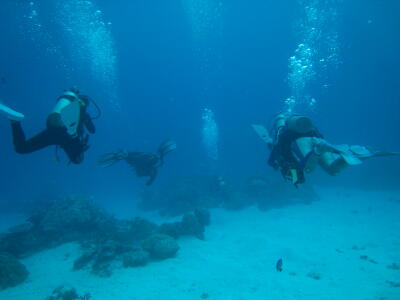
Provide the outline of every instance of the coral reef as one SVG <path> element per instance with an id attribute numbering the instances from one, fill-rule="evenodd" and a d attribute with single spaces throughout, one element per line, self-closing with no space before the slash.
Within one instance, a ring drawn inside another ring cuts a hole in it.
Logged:
<path id="1" fill-rule="evenodd" d="M 38 210 L 28 218 L 25 224 L 16 226 L 10 229 L 8 234 L 4 236 L 0 239 L 0 251 L 10 253 L 18 257 L 23 257 L 41 250 L 57 246 L 67 242 L 87 239 L 101 232 L 106 232 L 115 231 L 115 220 L 103 211 L 89 199 L 84 197 L 67 197 L 67 198 L 51 202 L 46 206 Z"/>
<path id="2" fill-rule="evenodd" d="M 47 297 L 45 300 L 90 300 L 91 296 L 88 292 L 84 296 L 79 296 L 75 289 L 71 287 L 61 286 L 59 286 L 53 291 L 51 296 Z"/>
<path id="3" fill-rule="evenodd" d="M 179 249 L 179 245 L 177 243 L 175 239 L 168 235 L 162 234 L 153 234 L 144 240 L 142 244 L 143 249 L 149 252 L 152 258 L 158 260 L 174 257 Z"/>
<path id="4" fill-rule="evenodd" d="M 210 224 L 210 214 L 208 210 L 204 209 L 197 209 L 192 213 L 188 213 L 183 216 L 180 222 L 169 223 L 165 223 L 160 226 L 157 231 L 161 233 L 169 235 L 175 238 L 178 238 L 182 236 L 195 236 L 200 239 L 204 240 L 205 227 Z"/>
<path id="5" fill-rule="evenodd" d="M 178 216 L 188 212 L 190 212 L 198 208 L 210 208 L 222 206 L 224 202 L 226 202 L 230 194 L 229 189 L 219 176 L 192 176 L 188 177 L 180 177 L 172 179 L 168 183 L 149 189 L 144 190 L 142 194 L 142 200 L 139 206 L 145 210 L 158 210 L 161 215 L 172 216 Z"/>
<path id="6" fill-rule="evenodd" d="M 249 178 L 242 189 L 242 195 L 251 204 L 256 203 L 259 209 L 264 210 L 302 203 L 303 204 L 308 204 L 319 199 L 319 198 L 312 186 L 308 185 L 303 185 L 301 188 L 297 189 L 291 185 L 289 185 L 284 181 L 274 177 L 255 176 Z"/>
<path id="7" fill-rule="evenodd" d="M 81 243 L 83 253 L 74 263 L 74 270 L 79 270 L 85 268 L 89 268 L 93 274 L 103 277 L 107 277 L 112 275 L 112 269 L 121 262 L 123 267 L 133 267 L 142 266 L 148 263 L 151 259 L 158 260 L 174 257 L 179 249 L 176 239 L 184 235 L 194 236 L 201 239 L 204 239 L 205 226 L 210 223 L 210 219 L 209 212 L 205 210 L 196 210 L 195 212 L 186 214 L 182 217 L 182 222 L 166 223 L 159 226 L 143 219 L 137 218 L 131 221 L 116 221 L 115 232 L 108 233 L 106 237 L 99 236 L 95 239 L 85 241 Z"/>
<path id="8" fill-rule="evenodd" d="M 160 226 L 141 218 L 137 218 L 130 220 L 120 220 L 110 216 L 92 202 L 89 198 L 81 197 L 69 197 L 47 203 L 47 207 L 41 203 L 40 209 L 36 209 L 26 222 L 10 229 L 8 233 L 0 236 L 0 252 L 7 252 L 17 257 L 23 257 L 39 251 L 60 245 L 67 242 L 77 242 L 81 244 L 82 255 L 75 260 L 73 266 L 73 270 L 89 269 L 93 274 L 103 277 L 111 276 L 114 268 L 119 266 L 130 267 L 145 265 L 152 259 L 157 260 L 164 259 L 175 256 L 179 248 L 176 239 L 181 236 L 188 235 L 203 239 L 205 227 L 210 223 L 210 216 L 208 211 L 199 209 L 184 215 L 181 222 L 167 223 Z"/>
<path id="9" fill-rule="evenodd" d="M 304 185 L 299 189 L 297 189 L 280 178 L 261 176 L 253 176 L 243 183 L 234 185 L 230 184 L 219 176 L 192 176 L 171 179 L 167 184 L 144 190 L 142 196 L 142 200 L 140 206 L 142 209 L 159 211 L 161 215 L 176 216 L 184 214 L 200 208 L 210 208 L 223 207 L 227 209 L 235 210 L 242 209 L 248 206 L 256 204 L 261 210 L 265 210 L 299 203 L 308 204 L 319 199 L 319 197 L 310 185 Z"/>
<path id="10" fill-rule="evenodd" d="M 112 240 L 105 240 L 101 241 L 100 240 L 96 241 L 85 241 L 82 245 L 83 254 L 79 258 L 75 260 L 73 267 L 74 270 L 79 270 L 90 266 L 92 273 L 101 277 L 108 277 L 112 275 L 112 270 L 116 260 L 117 260 L 125 253 L 131 250 L 131 247 L 122 243 Z"/>
<path id="11" fill-rule="evenodd" d="M 128 252 L 123 256 L 123 265 L 125 268 L 132 267 L 144 266 L 145 265 L 149 262 L 150 258 L 150 253 L 141 248 L 135 248 Z"/>
<path id="12" fill-rule="evenodd" d="M 0 290 L 15 286 L 20 284 L 24 282 L 27 278 L 29 274 L 25 266 L 21 263 L 13 256 L 7 253 L 0 253 Z"/>
<path id="13" fill-rule="evenodd" d="M 182 217 L 181 226 L 181 235 L 193 235 L 200 239 L 204 240 L 204 227 L 200 222 L 198 218 L 194 213 L 189 213 L 191 214 L 186 214 Z"/>

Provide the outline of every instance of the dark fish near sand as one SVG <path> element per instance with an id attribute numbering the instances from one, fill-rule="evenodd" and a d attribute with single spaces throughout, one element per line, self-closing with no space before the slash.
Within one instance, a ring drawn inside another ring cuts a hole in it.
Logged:
<path id="1" fill-rule="evenodd" d="M 282 272 L 283 268 L 282 269 L 283 265 L 283 261 L 281 257 L 277 262 L 276 265 L 276 269 L 278 272 Z"/>

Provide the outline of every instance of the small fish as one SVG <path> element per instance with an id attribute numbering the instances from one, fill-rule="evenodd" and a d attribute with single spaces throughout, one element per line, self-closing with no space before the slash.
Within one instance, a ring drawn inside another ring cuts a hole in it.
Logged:
<path id="1" fill-rule="evenodd" d="M 5 77 L 1 77 L 0 80 L 2 84 L 6 84 L 6 80 Z"/>
<path id="2" fill-rule="evenodd" d="M 283 265 L 283 261 L 281 257 L 277 262 L 276 265 L 276 269 L 278 272 L 282 272 L 283 268 L 282 269 Z"/>

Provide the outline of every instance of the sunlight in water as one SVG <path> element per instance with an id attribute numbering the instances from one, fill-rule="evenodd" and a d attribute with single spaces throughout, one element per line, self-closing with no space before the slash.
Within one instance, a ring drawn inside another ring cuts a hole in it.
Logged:
<path id="1" fill-rule="evenodd" d="M 212 67 L 212 57 L 217 55 L 216 50 L 211 41 L 214 38 L 220 39 L 222 35 L 222 23 L 221 19 L 222 3 L 221 1 L 207 0 L 181 0 L 182 5 L 189 23 L 191 27 L 193 40 L 194 53 L 200 64 L 200 69 L 205 75 L 207 77 Z M 207 94 L 207 87 L 204 87 L 204 93 Z M 204 79 L 208 82 L 208 78 Z"/>
<path id="2" fill-rule="evenodd" d="M 90 67 L 92 74 L 106 89 L 107 95 L 113 105 L 120 107 L 117 98 L 117 78 L 116 63 L 117 59 L 114 42 L 110 29 L 111 23 L 104 21 L 103 14 L 92 1 L 82 0 L 58 0 L 58 19 L 65 33 L 67 43 L 70 45 L 70 49 L 74 64 L 78 65 L 88 63 Z"/>
<path id="3" fill-rule="evenodd" d="M 316 100 L 311 95 L 310 84 L 316 82 L 319 87 L 324 88 L 328 87 L 327 76 L 328 69 L 336 68 L 340 64 L 338 35 L 336 30 L 337 14 L 337 7 L 341 0 L 298 0 L 302 10 L 302 16 L 295 29 L 300 41 L 295 50 L 294 55 L 290 57 L 288 65 L 289 69 L 288 79 L 288 83 L 291 90 L 291 96 L 285 100 L 286 112 L 292 113 L 297 105 L 306 104 L 307 108 L 313 110 L 316 104 Z"/>
<path id="4" fill-rule="evenodd" d="M 41 3 L 39 2 L 29 1 L 31 2 L 16 2 L 16 3 L 21 11 L 21 15 L 15 17 L 19 18 L 19 27 L 20 33 L 23 39 L 31 41 L 40 54 L 56 56 L 58 60 L 57 68 L 62 69 L 68 78 L 70 75 L 70 70 L 67 66 L 65 57 L 60 45 L 57 45 L 54 40 L 54 36 L 51 34 L 47 23 L 43 20 Z"/>
<path id="5" fill-rule="evenodd" d="M 218 1 L 210 0 L 181 0 L 184 9 L 190 21 L 194 35 L 198 39 L 202 39 L 207 38 L 210 32 L 214 31 L 218 27 L 218 23 L 221 16 L 222 2 Z"/>
<path id="6" fill-rule="evenodd" d="M 203 125 L 202 134 L 203 132 L 203 143 L 207 153 L 208 157 L 213 160 L 218 160 L 218 140 L 219 134 L 217 125 L 214 117 L 214 113 L 211 109 L 205 108 L 202 115 Z"/>

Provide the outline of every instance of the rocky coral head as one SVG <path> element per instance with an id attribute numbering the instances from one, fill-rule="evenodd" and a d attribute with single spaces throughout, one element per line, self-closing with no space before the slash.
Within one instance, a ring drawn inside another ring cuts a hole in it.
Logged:
<path id="1" fill-rule="evenodd" d="M 75 288 L 67 286 L 60 286 L 56 288 L 55 288 L 51 296 L 47 297 L 45 300 L 90 300 L 91 296 L 88 292 L 84 296 L 79 296 Z"/>
<path id="2" fill-rule="evenodd" d="M 0 290 L 16 286 L 24 282 L 27 278 L 29 274 L 25 266 L 21 263 L 13 256 L 7 253 L 0 253 Z"/>
<path id="3" fill-rule="evenodd" d="M 177 242 L 173 237 L 163 234 L 157 234 L 152 235 L 144 240 L 142 244 L 143 249 L 149 252 L 152 258 L 158 260 L 166 259 L 175 256 L 179 249 L 179 246 Z"/>

